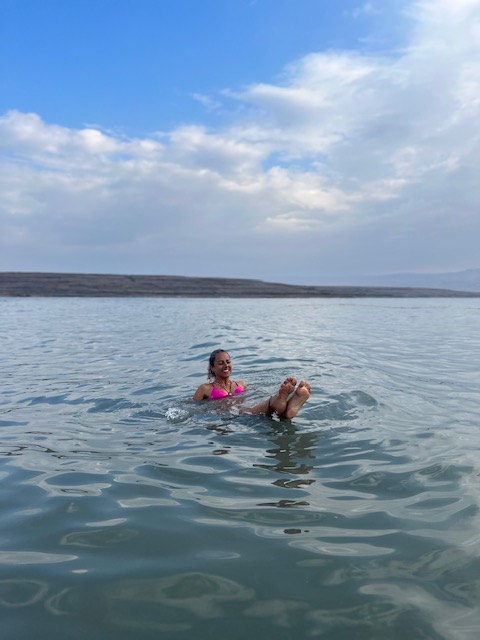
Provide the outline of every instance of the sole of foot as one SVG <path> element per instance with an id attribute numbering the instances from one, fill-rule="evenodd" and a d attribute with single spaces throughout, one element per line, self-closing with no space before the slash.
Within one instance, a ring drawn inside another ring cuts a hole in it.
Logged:
<path id="1" fill-rule="evenodd" d="M 291 393 L 295 390 L 295 386 L 297 382 L 296 378 L 290 377 L 285 379 L 275 396 L 273 396 L 270 402 L 270 407 L 279 415 L 283 414 L 287 407 L 288 399 Z"/>
<path id="2" fill-rule="evenodd" d="M 283 417 L 290 419 L 296 416 L 298 412 L 306 401 L 309 399 L 311 392 L 311 387 L 306 381 L 302 380 L 299 384 L 290 400 L 288 401 L 286 409 Z"/>

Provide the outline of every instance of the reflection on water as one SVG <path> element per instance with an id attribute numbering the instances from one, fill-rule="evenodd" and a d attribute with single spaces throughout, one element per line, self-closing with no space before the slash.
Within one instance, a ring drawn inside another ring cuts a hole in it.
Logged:
<path id="1" fill-rule="evenodd" d="M 478 417 L 479 360 L 478 303 L 474 300 L 295 301 L 161 300 L 11 300 L 0 300 L 3 389 L 0 395 L 0 507 L 0 604 L 3 637 L 29 640 L 33 637 L 106 639 L 113 638 L 243 639 L 249 637 L 405 640 L 409 638 L 476 640 L 480 623 L 480 481 Z M 237 375 L 251 384 L 245 398 L 215 403 L 190 401 L 191 393 L 204 378 L 208 353 L 220 346 L 231 350 Z M 315 394 L 293 422 L 241 414 L 238 408 L 262 400 L 288 374 L 309 379 Z"/>

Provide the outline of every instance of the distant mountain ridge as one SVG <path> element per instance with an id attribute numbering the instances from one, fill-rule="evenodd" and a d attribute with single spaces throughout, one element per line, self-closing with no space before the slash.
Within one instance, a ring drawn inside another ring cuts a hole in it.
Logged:
<path id="1" fill-rule="evenodd" d="M 480 292 L 480 268 L 474 268 L 456 272 L 434 273 L 427 274 L 423 273 L 401 273 L 381 275 L 374 276 L 370 275 L 363 275 L 347 277 L 341 279 L 342 284 L 347 284 L 353 286 L 383 286 L 424 288 L 447 289 L 459 291 L 463 291 Z M 340 279 L 331 283 L 334 284 L 340 284 Z"/>
<path id="2" fill-rule="evenodd" d="M 249 279 L 229 278 L 141 275 L 50 273 L 0 272 L 0 296 L 7 297 L 183 297 L 213 298 L 218 297 L 243 298 L 311 298 L 400 297 L 404 298 L 421 297 L 480 297 L 480 293 L 428 288 L 397 287 L 387 286 L 316 286 L 273 283 Z"/>

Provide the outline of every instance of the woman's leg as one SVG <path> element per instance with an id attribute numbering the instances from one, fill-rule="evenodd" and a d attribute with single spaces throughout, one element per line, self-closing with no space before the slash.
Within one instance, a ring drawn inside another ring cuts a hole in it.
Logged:
<path id="1" fill-rule="evenodd" d="M 261 414 L 272 415 L 272 413 L 276 413 L 281 416 L 286 411 L 290 394 L 294 391 L 297 380 L 292 377 L 286 379 L 282 384 L 276 394 L 267 400 L 263 401 L 255 406 L 245 410 L 245 412 L 256 415 Z"/>

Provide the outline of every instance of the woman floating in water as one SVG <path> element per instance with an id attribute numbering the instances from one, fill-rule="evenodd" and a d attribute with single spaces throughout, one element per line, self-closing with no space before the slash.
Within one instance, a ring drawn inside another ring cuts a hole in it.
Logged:
<path id="1" fill-rule="evenodd" d="M 235 381 L 231 379 L 232 368 L 231 359 L 228 352 L 220 349 L 212 352 L 209 359 L 208 374 L 208 379 L 214 381 L 200 385 L 193 396 L 193 400 L 218 399 L 235 396 L 244 392 L 248 385 L 242 381 Z M 310 396 L 311 388 L 307 382 L 302 380 L 297 387 L 297 380 L 290 376 L 281 384 L 277 393 L 266 400 L 244 411 L 246 413 L 271 415 L 275 412 L 279 417 L 291 419 L 296 416 L 300 409 Z"/>

